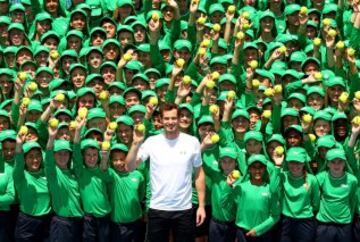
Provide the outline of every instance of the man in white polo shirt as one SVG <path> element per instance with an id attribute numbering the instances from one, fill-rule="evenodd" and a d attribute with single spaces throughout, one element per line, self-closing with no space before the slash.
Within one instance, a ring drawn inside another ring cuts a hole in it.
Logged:
<path id="1" fill-rule="evenodd" d="M 192 178 L 194 174 L 199 200 L 199 207 L 196 212 L 196 225 L 199 226 L 204 222 L 205 216 L 205 177 L 202 165 L 200 144 L 197 138 L 179 131 L 179 123 L 178 108 L 176 104 L 166 103 L 160 107 L 160 112 L 164 128 L 164 133 L 149 137 L 143 144 L 144 134 L 135 130 L 133 141 L 126 159 L 127 165 L 129 170 L 133 170 L 143 161 L 150 159 L 150 176 L 151 192 L 150 207 L 148 215 L 149 220 L 148 225 L 147 234 L 149 242 L 168 242 L 169 236 L 169 232 L 172 231 L 175 242 L 190 242 L 195 240 L 195 226 L 192 214 Z"/>

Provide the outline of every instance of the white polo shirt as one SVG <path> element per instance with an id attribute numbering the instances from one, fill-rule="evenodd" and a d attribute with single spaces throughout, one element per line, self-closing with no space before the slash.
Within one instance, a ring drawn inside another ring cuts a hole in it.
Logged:
<path id="1" fill-rule="evenodd" d="M 150 177 L 151 191 L 150 208 L 155 209 L 169 211 L 177 211 L 189 209 L 192 207 L 192 176 L 194 167 L 199 167 L 202 165 L 200 144 L 196 137 L 180 132 L 179 136 L 175 139 L 167 139 L 164 134 L 160 134 L 150 137 L 140 146 L 137 159 L 141 159 L 142 162 L 150 158 Z"/>

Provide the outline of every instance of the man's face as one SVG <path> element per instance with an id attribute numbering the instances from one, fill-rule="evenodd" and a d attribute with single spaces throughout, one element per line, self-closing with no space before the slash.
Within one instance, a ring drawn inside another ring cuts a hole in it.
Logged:
<path id="1" fill-rule="evenodd" d="M 175 109 L 171 109 L 173 110 L 164 111 L 162 117 L 162 122 L 164 127 L 165 133 L 171 134 L 176 133 L 178 132 L 179 126 L 178 111 Z"/>

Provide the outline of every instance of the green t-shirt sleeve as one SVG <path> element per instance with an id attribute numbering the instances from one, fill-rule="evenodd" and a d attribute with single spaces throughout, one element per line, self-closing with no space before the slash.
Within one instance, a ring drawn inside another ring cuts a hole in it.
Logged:
<path id="1" fill-rule="evenodd" d="M 152 65 L 153 66 L 159 71 L 161 72 L 159 73 L 164 73 L 165 69 L 165 64 L 161 55 L 160 52 L 158 44 L 152 45 L 151 43 L 150 48 L 150 53 Z"/>
<path id="2" fill-rule="evenodd" d="M 74 143 L 73 148 L 73 168 L 76 175 L 78 177 L 80 176 L 84 168 L 83 165 L 83 157 L 82 157 L 80 144 Z"/>
<path id="3" fill-rule="evenodd" d="M 49 150 L 50 149 L 47 149 L 45 155 L 45 173 L 49 182 L 53 181 L 56 175 L 56 169 L 55 162 L 54 153 L 53 149 Z"/>
<path id="4" fill-rule="evenodd" d="M 16 153 L 15 156 L 15 163 L 13 173 L 13 177 L 15 184 L 20 182 L 21 181 L 25 180 L 24 167 L 24 162 L 25 164 L 24 157 L 24 153 L 22 152 L 20 153 Z"/>
<path id="5" fill-rule="evenodd" d="M 311 202 L 314 212 L 317 212 L 319 210 L 320 202 L 320 192 L 319 185 L 315 177 L 313 184 L 312 185 Z"/>
<path id="6" fill-rule="evenodd" d="M 13 102 L 11 108 L 11 119 L 13 123 L 14 127 L 17 127 L 18 123 L 18 121 L 20 114 L 19 112 L 20 108 L 20 104 L 17 104 Z"/>
<path id="7" fill-rule="evenodd" d="M 270 207 L 271 205 L 270 211 L 270 215 L 265 221 L 258 225 L 254 228 L 256 232 L 257 236 L 259 236 L 263 234 L 268 231 L 276 224 L 280 217 L 280 204 L 277 193 L 273 193 L 271 194 L 271 198 Z"/>
<path id="8" fill-rule="evenodd" d="M 12 204 L 14 204 L 13 203 L 15 199 L 15 191 L 13 179 L 13 176 L 10 174 L 8 177 L 8 181 L 5 192 L 4 193 L 0 195 L 0 207 L 8 206 Z"/>

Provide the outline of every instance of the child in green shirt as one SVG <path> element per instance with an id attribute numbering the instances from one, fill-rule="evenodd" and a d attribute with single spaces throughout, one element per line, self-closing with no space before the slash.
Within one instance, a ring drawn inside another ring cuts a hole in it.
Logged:
<path id="1" fill-rule="evenodd" d="M 239 242 L 245 242 L 254 241 L 273 242 L 272 232 L 272 228 L 279 219 L 280 211 L 280 203 L 278 200 L 277 193 L 271 191 L 269 175 L 267 171 L 267 166 L 270 162 L 266 159 L 264 155 L 259 154 L 255 154 L 249 157 L 247 173 L 241 183 L 235 183 L 235 179 L 228 175 L 227 182 L 229 186 L 223 195 L 221 201 L 222 206 L 227 207 L 236 206 L 236 216 L 235 223 L 237 227 L 237 232 L 236 236 Z"/>
<path id="2" fill-rule="evenodd" d="M 316 176 L 318 180 L 321 193 L 320 208 L 316 218 L 319 224 L 317 230 L 317 242 L 325 242 L 332 241 L 336 242 L 345 241 L 352 241 L 352 224 L 356 203 L 356 199 L 357 181 L 356 177 L 349 173 L 345 170 L 346 160 L 346 156 L 344 150 L 336 148 L 328 151 L 326 155 L 326 159 L 328 170 L 320 173 Z"/>

